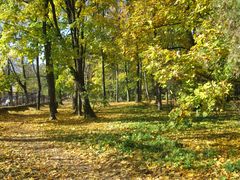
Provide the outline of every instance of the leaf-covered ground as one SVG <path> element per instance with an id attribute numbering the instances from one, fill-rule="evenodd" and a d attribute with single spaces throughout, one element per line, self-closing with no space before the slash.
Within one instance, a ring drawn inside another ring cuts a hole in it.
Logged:
<path id="1" fill-rule="evenodd" d="M 48 110 L 45 106 L 41 111 L 37 111 L 32 108 L 25 111 L 11 111 L 7 114 L 0 114 L 0 179 L 70 179 L 127 179 L 132 178 L 147 179 L 207 179 L 211 178 L 224 179 L 240 179 L 240 119 L 229 112 L 215 117 L 211 117 L 203 119 L 195 119 L 192 123 L 178 126 L 168 121 L 167 111 L 158 112 L 155 107 L 151 105 L 130 103 L 117 103 L 110 106 L 98 109 L 98 119 L 84 120 L 70 113 L 72 112 L 70 105 L 60 107 L 58 115 L 58 120 L 54 122 L 48 120 Z"/>

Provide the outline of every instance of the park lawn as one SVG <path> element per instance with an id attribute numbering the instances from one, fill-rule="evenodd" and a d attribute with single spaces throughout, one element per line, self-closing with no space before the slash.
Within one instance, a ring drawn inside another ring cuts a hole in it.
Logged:
<path id="1" fill-rule="evenodd" d="M 0 179 L 23 179 L 27 178 L 40 179 L 53 179 L 60 178 L 65 179 L 69 178 L 78 179 L 126 179 L 130 178 L 175 179 L 204 179 L 208 178 L 233 179 L 240 179 L 240 119 L 236 114 L 229 111 L 218 115 L 206 118 L 195 118 L 191 124 L 177 125 L 168 120 L 167 109 L 159 112 L 154 105 L 130 103 L 113 103 L 109 106 L 105 107 L 100 107 L 96 109 L 98 118 L 85 120 L 70 113 L 72 112 L 69 102 L 66 105 L 59 108 L 58 121 L 48 121 L 48 107 L 43 107 L 41 111 L 37 111 L 32 108 L 24 111 L 11 111 L 0 115 Z"/>

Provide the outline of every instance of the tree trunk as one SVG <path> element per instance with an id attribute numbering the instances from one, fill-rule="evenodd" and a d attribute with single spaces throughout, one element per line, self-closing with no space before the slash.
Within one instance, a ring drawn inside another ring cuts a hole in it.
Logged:
<path id="1" fill-rule="evenodd" d="M 167 87 L 166 92 L 166 103 L 168 107 L 169 104 L 169 89 Z"/>
<path id="2" fill-rule="evenodd" d="M 14 75 L 14 77 L 19 85 L 22 89 L 23 90 L 26 101 L 25 103 L 28 104 L 29 100 L 28 99 L 28 94 L 26 80 L 25 70 L 23 67 L 23 75 L 25 79 L 25 80 L 23 83 L 16 71 L 14 65 L 10 59 L 8 59 L 8 63 L 10 67 L 9 68 L 10 72 L 12 69 L 12 71 Z"/>
<path id="3" fill-rule="evenodd" d="M 149 91 L 147 78 L 146 73 L 146 72 L 143 73 L 144 79 L 144 84 L 145 88 L 146 96 L 149 102 L 150 100 Z"/>
<path id="4" fill-rule="evenodd" d="M 142 101 L 142 88 L 141 85 L 142 87 L 141 77 L 142 79 L 141 74 L 141 64 L 139 59 L 137 56 L 137 77 L 136 92 L 136 102 L 138 103 Z"/>
<path id="5" fill-rule="evenodd" d="M 48 87 L 49 102 L 50 116 L 50 120 L 56 120 L 56 109 L 57 111 L 56 104 L 55 86 L 54 73 L 54 68 L 53 61 L 51 58 L 51 42 L 48 38 L 47 29 L 48 23 L 47 25 L 48 12 L 47 12 L 49 0 L 45 0 L 44 2 L 45 20 L 44 18 L 42 29 L 43 27 L 43 35 L 45 39 L 44 49 L 44 53 L 46 64 L 46 76 Z"/>
<path id="6" fill-rule="evenodd" d="M 115 75 L 116 73 L 114 68 L 112 71 L 111 87 L 110 89 L 111 89 L 110 93 L 111 91 L 111 97 L 112 101 L 114 101 L 116 96 L 115 95 L 115 83 L 116 85 L 115 80 L 116 82 L 115 77 Z"/>
<path id="7" fill-rule="evenodd" d="M 77 116 L 82 116 L 83 114 L 82 107 L 82 103 L 81 96 L 79 91 L 78 84 L 79 83 L 75 82 L 75 90 L 73 98 L 73 106 L 74 114 L 79 115 Z"/>
<path id="8" fill-rule="evenodd" d="M 26 99 L 26 104 L 29 104 L 29 97 L 28 92 L 26 87 L 25 85 L 23 91 L 24 89 L 24 95 Z"/>
<path id="9" fill-rule="evenodd" d="M 8 105 L 13 106 L 13 88 L 11 85 L 8 92 L 8 96 L 9 100 L 10 101 Z"/>
<path id="10" fill-rule="evenodd" d="M 74 111 L 74 114 L 77 114 L 77 105 L 78 107 L 77 102 L 78 94 L 78 90 L 76 82 L 75 81 L 74 88 L 74 93 L 72 97 L 72 107 Z"/>
<path id="11" fill-rule="evenodd" d="M 36 74 L 38 87 L 37 100 L 37 107 L 36 105 L 37 110 L 40 110 L 41 102 L 41 92 L 42 88 L 41 81 L 40 73 L 39 60 L 39 56 L 37 56 L 36 61 Z"/>
<path id="12" fill-rule="evenodd" d="M 126 84 L 126 88 L 127 98 L 127 102 L 130 102 L 130 94 L 129 81 L 128 77 L 129 71 L 128 63 L 126 61 L 125 64 L 125 68 L 126 80 L 125 78 Z"/>
<path id="13" fill-rule="evenodd" d="M 78 116 L 82 116 L 83 115 L 82 106 L 82 102 L 81 95 L 79 91 L 77 91 L 77 112 Z"/>
<path id="14" fill-rule="evenodd" d="M 156 84 L 154 78 L 154 77 L 151 73 L 150 77 L 151 83 L 151 87 L 152 87 L 150 91 L 151 93 L 150 92 L 151 96 L 151 99 L 156 100 L 157 99 L 156 96 L 157 96 L 156 93 Z"/>
<path id="15" fill-rule="evenodd" d="M 10 85 L 8 93 L 8 97 L 10 102 L 9 105 L 13 105 L 13 90 L 12 85 Z M 9 60 L 7 62 L 7 75 L 10 76 L 11 74 L 11 66 Z"/>
<path id="16" fill-rule="evenodd" d="M 84 117 L 87 118 L 96 117 L 96 115 L 93 110 L 91 106 L 89 98 L 88 93 L 85 86 L 85 78 L 84 80 L 85 74 L 85 58 L 84 60 L 85 51 L 84 46 L 81 42 L 80 47 L 80 58 L 79 58 L 77 63 L 78 71 L 80 74 L 80 94 L 83 100 L 81 102 L 83 106 L 84 113 Z M 81 41 L 85 40 L 84 39 L 84 24 L 82 24 L 81 35 Z"/>
<path id="17" fill-rule="evenodd" d="M 75 82 L 77 85 L 78 90 L 80 90 L 80 96 L 82 100 L 80 102 L 78 99 L 78 105 L 77 107 L 79 111 L 81 107 L 83 107 L 84 115 L 85 118 L 93 117 L 97 117 L 96 116 L 92 108 L 91 107 L 89 99 L 87 92 L 85 88 L 84 80 L 83 76 L 78 74 L 78 72 L 74 71 L 74 74 Z M 72 70 L 73 72 L 73 69 Z M 79 97 L 78 98 L 79 100 Z"/>
<path id="18" fill-rule="evenodd" d="M 103 96 L 103 102 L 105 103 L 107 99 L 106 91 L 105 78 L 105 58 L 103 50 L 101 50 L 101 54 L 102 58 L 101 57 L 102 63 L 102 82 Z"/>
<path id="19" fill-rule="evenodd" d="M 156 98 L 157 102 L 158 110 L 162 110 L 162 88 L 157 82 L 156 89 Z"/>
<path id="20" fill-rule="evenodd" d="M 24 80 L 23 85 L 24 85 L 23 88 L 26 99 L 26 104 L 30 103 L 29 102 L 29 99 L 27 87 L 27 78 L 25 69 L 24 60 L 24 59 L 21 60 L 22 70 Z"/>
<path id="21" fill-rule="evenodd" d="M 42 88 L 41 81 L 40 73 L 39 60 L 39 56 L 37 56 L 36 59 L 36 68 L 33 62 L 33 65 L 32 63 L 34 73 L 35 73 L 37 79 L 37 83 L 38 87 L 36 99 L 36 109 L 39 110 L 40 110 L 41 102 L 41 92 Z"/>
<path id="22" fill-rule="evenodd" d="M 85 86 L 85 82 L 84 77 L 85 77 L 84 66 L 85 63 L 84 58 L 85 52 L 84 45 L 82 41 L 84 40 L 84 22 L 81 22 L 80 27 L 81 27 L 81 31 L 80 32 L 79 26 L 76 26 L 71 28 L 72 46 L 73 50 L 77 53 L 78 58 L 74 58 L 75 67 L 70 67 L 71 72 L 74 77 L 79 92 L 82 99 L 81 103 L 83 107 L 84 113 L 84 117 L 96 117 L 95 113 L 91 107 L 87 91 Z M 79 17 L 81 13 L 83 6 L 79 7 L 79 11 L 76 11 L 75 2 L 75 0 L 71 1 L 65 0 L 66 10 L 67 15 L 69 24 L 73 24 Z M 76 109 L 80 109 L 80 102 L 79 100 L 77 104 L 78 108 Z M 81 38 L 81 42 L 80 40 L 79 38 Z M 85 0 L 84 3 L 86 3 Z"/>
<path id="23" fill-rule="evenodd" d="M 115 74 L 116 78 L 115 85 L 115 101 L 118 102 L 119 100 L 119 84 L 118 80 L 119 82 L 118 77 L 118 66 L 117 64 Z"/>
<path id="24" fill-rule="evenodd" d="M 50 118 L 51 120 L 55 120 L 56 118 L 56 104 L 55 87 L 54 72 L 53 63 L 50 56 L 51 56 L 51 44 L 52 43 L 48 42 L 47 43 L 45 46 L 45 50 L 46 68 L 46 75 L 48 87 L 49 104 L 50 112 Z"/>

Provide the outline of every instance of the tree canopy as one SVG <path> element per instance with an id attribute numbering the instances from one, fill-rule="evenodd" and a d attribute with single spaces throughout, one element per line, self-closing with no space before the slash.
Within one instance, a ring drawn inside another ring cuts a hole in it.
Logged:
<path id="1" fill-rule="evenodd" d="M 18 82 L 28 82 L 33 73 L 29 73 L 24 67 L 21 71 L 17 66 L 23 66 L 36 65 L 36 58 L 40 58 L 40 68 L 45 67 L 45 71 L 38 72 L 48 78 L 44 88 L 48 87 L 48 94 L 50 98 L 50 106 L 51 116 L 55 118 L 56 105 L 63 95 L 72 95 L 76 114 L 95 117 L 91 106 L 97 102 L 119 101 L 135 99 L 139 101 L 156 98 L 161 105 L 162 98 L 174 100 L 176 107 L 170 112 L 170 118 L 181 119 L 190 116 L 194 110 L 198 116 L 206 116 L 215 111 L 222 111 L 227 101 L 233 97 L 238 96 L 239 88 L 239 1 L 235 0 L 227 1 L 213 0 L 209 1 L 169 0 L 132 1 L 112 0 L 105 1 L 95 0 L 73 0 L 69 1 L 49 0 L 40 1 L 20 0 L 1 0 L 0 5 L 1 12 L 0 16 L 1 34 L 0 44 L 1 62 L 1 90 L 6 91 L 17 83 L 26 91 L 27 87 Z M 8 61 L 12 62 L 13 67 L 8 67 Z M 31 91 L 36 91 L 36 87 L 32 87 Z"/>

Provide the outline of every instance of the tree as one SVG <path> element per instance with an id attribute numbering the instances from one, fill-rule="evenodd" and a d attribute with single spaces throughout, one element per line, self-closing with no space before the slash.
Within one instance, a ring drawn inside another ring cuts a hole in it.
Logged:
<path id="1" fill-rule="evenodd" d="M 41 94 L 42 88 L 41 77 L 40 73 L 39 60 L 39 56 L 37 56 L 36 59 L 36 68 L 33 62 L 33 69 L 35 73 L 37 80 L 38 89 L 37 93 L 36 108 L 38 110 L 40 110 L 41 100 Z"/>
<path id="2" fill-rule="evenodd" d="M 24 79 L 23 82 L 17 73 L 14 66 L 13 62 L 9 59 L 8 62 L 9 66 L 10 64 L 10 69 L 9 69 L 13 74 L 14 76 L 12 77 L 14 77 L 18 84 L 22 89 L 25 95 L 26 100 L 26 104 L 30 103 L 29 102 L 29 99 L 27 87 L 27 80 L 26 73 L 24 65 L 24 61 L 22 58 L 21 62 L 22 70 L 22 74 Z"/>
<path id="3" fill-rule="evenodd" d="M 95 113 L 94 112 L 91 107 L 88 94 L 85 85 L 85 76 L 84 72 L 85 56 L 86 51 L 84 43 L 85 33 L 84 34 L 85 28 L 84 30 L 85 22 L 85 17 L 80 15 L 82 14 L 87 5 L 85 0 L 78 2 L 74 0 L 75 1 L 69 2 L 71 1 L 65 1 L 65 5 L 67 14 L 68 22 L 70 26 L 72 42 L 72 47 L 75 53 L 74 62 L 75 66 L 70 67 L 72 75 L 73 75 L 75 80 L 78 91 L 80 93 L 78 97 L 81 96 L 82 100 L 81 101 L 79 97 L 77 108 L 78 106 L 79 112 L 78 110 L 80 116 L 80 108 L 81 104 L 83 105 L 84 115 L 86 117 L 96 117 Z"/>
<path id="4" fill-rule="evenodd" d="M 50 39 L 49 38 L 49 33 L 48 35 L 49 27 L 47 20 L 48 18 L 48 12 L 49 0 L 44 0 L 44 4 L 43 9 L 44 13 L 44 18 L 42 26 L 42 30 L 44 39 L 44 55 L 46 63 L 46 75 L 48 86 L 49 103 L 50 115 L 50 119 L 52 120 L 56 120 L 56 101 L 55 88 L 54 69 L 53 60 L 51 56 L 51 52 L 52 44 Z"/>

